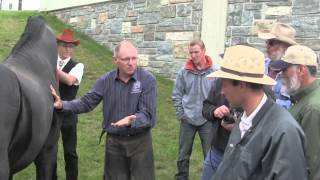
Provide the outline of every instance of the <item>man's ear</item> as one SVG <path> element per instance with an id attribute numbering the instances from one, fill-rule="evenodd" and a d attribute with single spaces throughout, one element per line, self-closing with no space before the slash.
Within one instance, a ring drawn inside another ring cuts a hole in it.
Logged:
<path id="1" fill-rule="evenodd" d="M 296 70 L 298 74 L 299 73 L 300 74 L 306 70 L 305 68 L 307 67 L 303 65 L 298 65 Z"/>
<path id="2" fill-rule="evenodd" d="M 112 57 L 113 62 L 116 63 L 117 61 L 117 57 L 113 56 L 115 57 Z"/>
<path id="3" fill-rule="evenodd" d="M 304 75 L 307 74 L 310 74 L 308 67 L 305 65 L 299 65 L 299 70 L 301 71 L 298 71 Z"/>

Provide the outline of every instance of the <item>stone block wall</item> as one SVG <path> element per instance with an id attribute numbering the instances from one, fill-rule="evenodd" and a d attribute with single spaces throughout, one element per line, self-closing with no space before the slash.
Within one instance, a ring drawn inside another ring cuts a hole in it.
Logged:
<path id="1" fill-rule="evenodd" d="M 202 8 L 203 0 L 113 0 L 102 3 L 99 3 L 59 10 L 49 12 L 63 21 L 70 24 L 75 28 L 85 33 L 94 39 L 99 43 L 113 49 L 116 44 L 122 40 L 129 40 L 135 43 L 138 48 L 139 54 L 139 66 L 145 67 L 153 72 L 169 78 L 174 79 L 177 72 L 182 66 L 188 56 L 187 50 L 189 41 L 195 38 L 201 37 Z M 257 32 L 269 30 L 276 21 L 291 24 L 297 30 L 297 42 L 310 47 L 320 54 L 320 0 L 228 0 L 226 36 L 226 46 L 242 43 L 247 43 L 263 51 L 265 50 L 265 42 L 257 37 Z"/>
<path id="2" fill-rule="evenodd" d="M 320 0 L 229 0 L 228 5 L 227 27 L 226 36 L 227 40 L 225 45 L 227 46 L 239 43 L 248 43 L 264 51 L 265 44 L 264 40 L 257 38 L 257 32 L 270 29 L 276 21 L 290 24 L 296 29 L 297 33 L 296 38 L 298 43 L 308 46 L 314 50 L 319 54 L 320 50 Z"/>
<path id="3" fill-rule="evenodd" d="M 200 36 L 201 29 L 202 9 L 202 0 L 114 0 L 108 2 L 92 4 L 88 5 L 53 11 L 49 12 L 61 20 L 72 25 L 76 29 L 83 32 L 91 37 L 101 44 L 104 45 L 112 50 L 117 43 L 123 40 L 129 40 L 135 43 L 138 48 L 139 56 L 139 66 L 145 67 L 151 71 L 169 78 L 174 79 L 177 72 L 182 66 L 189 55 L 187 50 L 189 41 Z"/>

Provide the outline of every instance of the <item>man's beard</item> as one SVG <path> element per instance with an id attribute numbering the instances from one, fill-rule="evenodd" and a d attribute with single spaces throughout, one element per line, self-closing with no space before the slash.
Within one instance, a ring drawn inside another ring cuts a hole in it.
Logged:
<path id="1" fill-rule="evenodd" d="M 288 94 L 288 95 L 292 95 L 293 94 L 299 89 L 301 85 L 300 81 L 299 81 L 296 73 L 294 73 L 294 76 L 286 78 L 283 79 L 283 83 L 285 90 Z"/>

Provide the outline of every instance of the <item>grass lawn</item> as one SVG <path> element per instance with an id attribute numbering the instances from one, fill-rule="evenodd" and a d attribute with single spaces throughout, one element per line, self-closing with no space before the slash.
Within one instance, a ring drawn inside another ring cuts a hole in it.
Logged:
<path id="1" fill-rule="evenodd" d="M 157 75 L 157 124 L 153 131 L 153 145 L 155 158 L 156 174 L 158 180 L 167 180 L 174 179 L 174 175 L 176 171 L 176 162 L 178 151 L 179 124 L 176 120 L 173 106 L 171 102 L 171 94 L 173 82 Z M 104 154 L 104 143 L 98 143 L 101 130 L 102 114 L 100 105 L 93 111 L 89 113 L 79 115 L 78 132 L 79 175 L 79 180 L 95 180 L 102 179 Z M 81 44 L 77 48 L 74 57 L 85 65 L 85 71 L 78 95 L 80 96 L 86 93 L 91 87 L 99 76 L 112 69 L 114 66 L 111 59 L 112 55 L 111 51 L 99 45 L 83 34 L 77 32 L 76 36 L 81 40 Z M 23 31 L 28 16 L 40 15 L 36 12 L 26 11 L 21 12 L 13 11 L 0 11 L 0 63 L 9 55 L 11 50 Z M 196 180 L 200 178 L 202 163 L 203 160 L 198 135 L 194 145 L 193 153 L 190 164 L 190 180 Z M 35 169 L 33 164 L 29 167 L 15 175 L 14 180 L 35 180 Z M 50 16 L 44 15 L 50 26 L 54 29 L 56 34 L 59 34 L 67 25 L 61 22 L 55 18 Z M 61 144 L 60 143 L 58 159 L 58 171 L 59 179 L 65 179 L 64 170 L 64 164 Z"/>

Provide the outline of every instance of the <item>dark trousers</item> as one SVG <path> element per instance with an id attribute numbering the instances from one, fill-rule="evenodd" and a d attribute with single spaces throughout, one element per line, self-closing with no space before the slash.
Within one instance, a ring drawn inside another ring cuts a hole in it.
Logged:
<path id="1" fill-rule="evenodd" d="M 49 132 L 48 138 L 46 142 L 41 151 L 34 162 L 36 167 L 36 175 L 37 180 L 57 180 L 57 161 L 58 143 L 60 131 L 61 130 L 64 152 L 65 163 L 66 179 L 69 180 L 76 180 L 78 175 L 78 157 L 76 151 L 77 137 L 76 132 L 77 120 L 77 116 L 74 114 L 66 114 L 62 113 L 58 115 L 59 119 L 53 122 L 50 133 Z"/>
<path id="2" fill-rule="evenodd" d="M 76 149 L 77 145 L 77 115 L 75 114 L 69 114 L 64 116 L 64 119 L 62 123 L 61 130 L 64 154 L 65 165 L 66 179 L 69 180 L 77 180 L 78 178 L 78 157 Z"/>
<path id="3" fill-rule="evenodd" d="M 51 128 L 49 134 L 45 143 L 42 149 L 36 158 L 34 162 L 34 163 L 36 167 L 36 179 L 39 180 L 57 180 L 56 170 L 57 164 L 56 166 L 57 156 L 57 145 L 59 137 L 62 120 L 61 115 L 55 112 L 54 113 Z"/>
<path id="4" fill-rule="evenodd" d="M 189 162 L 192 151 L 193 144 L 196 133 L 198 132 L 201 141 L 202 147 L 203 157 L 205 158 L 206 154 L 208 151 L 210 147 L 213 135 L 212 127 L 212 123 L 208 121 L 204 124 L 199 126 L 192 125 L 185 121 L 181 121 L 180 127 L 179 144 L 179 154 L 177 162 L 177 169 L 178 171 L 175 175 L 175 179 L 180 180 L 188 180 L 189 178 Z"/>
<path id="5" fill-rule="evenodd" d="M 105 160 L 104 176 L 104 180 L 155 180 L 155 175 L 153 155 L 152 140 L 150 130 L 141 134 L 131 137 L 117 137 L 113 135 L 108 134 L 106 139 Z"/>

